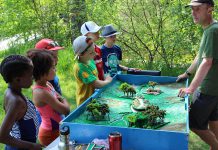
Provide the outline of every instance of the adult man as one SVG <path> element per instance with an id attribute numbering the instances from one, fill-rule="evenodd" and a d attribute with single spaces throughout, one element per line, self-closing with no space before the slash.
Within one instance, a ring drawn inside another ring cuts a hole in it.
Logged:
<path id="1" fill-rule="evenodd" d="M 218 71 L 218 23 L 213 19 L 212 12 L 214 8 L 214 4 L 213 0 L 192 0 L 188 6 L 190 6 L 192 10 L 192 14 L 193 18 L 195 24 L 201 25 L 204 30 L 198 54 L 191 65 L 184 74 L 178 76 L 178 81 L 184 78 L 186 78 L 192 74 L 196 71 L 194 78 L 188 88 L 184 88 L 180 89 L 178 96 L 183 97 L 187 94 L 191 94 L 195 91 L 197 97 L 193 97 L 193 102 L 190 107 L 189 118 L 190 125 L 190 129 L 195 133 L 203 140 L 210 145 L 212 150 L 218 149 L 218 77 L 217 79 Z"/>

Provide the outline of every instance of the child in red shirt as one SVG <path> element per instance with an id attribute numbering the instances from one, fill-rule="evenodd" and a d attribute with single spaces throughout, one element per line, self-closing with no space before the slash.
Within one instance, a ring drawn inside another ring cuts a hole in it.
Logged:
<path id="1" fill-rule="evenodd" d="M 99 31 L 101 28 L 101 26 L 98 26 L 95 22 L 91 21 L 87 21 L 89 22 L 85 22 L 81 27 L 81 30 L 80 30 L 83 36 L 84 35 L 88 37 L 91 37 L 93 42 L 96 42 L 99 38 Z M 96 55 L 94 58 L 95 63 L 97 68 L 98 74 L 99 81 L 100 80 L 104 80 L 104 74 L 103 67 L 102 56 L 100 47 L 95 44 L 94 46 Z"/>

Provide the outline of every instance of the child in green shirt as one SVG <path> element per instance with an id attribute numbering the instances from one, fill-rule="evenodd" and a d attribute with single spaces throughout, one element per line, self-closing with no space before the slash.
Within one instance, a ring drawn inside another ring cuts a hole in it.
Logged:
<path id="1" fill-rule="evenodd" d="M 112 78 L 109 76 L 106 77 L 104 81 L 98 79 L 98 75 L 96 66 L 94 60 L 93 60 L 96 54 L 94 49 L 94 45 L 92 39 L 86 36 L 79 36 L 74 40 L 73 45 L 75 55 L 75 59 L 79 60 L 75 63 L 73 70 L 74 70 L 74 76 L 76 80 L 76 102 L 78 107 L 81 104 L 89 97 L 94 93 L 94 89 L 96 88 L 100 88 L 108 84 L 112 81 Z"/>

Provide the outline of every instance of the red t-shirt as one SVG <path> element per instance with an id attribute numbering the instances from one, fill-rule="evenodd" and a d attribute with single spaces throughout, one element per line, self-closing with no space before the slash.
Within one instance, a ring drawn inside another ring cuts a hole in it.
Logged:
<path id="1" fill-rule="evenodd" d="M 101 51 L 100 46 L 99 48 L 96 44 L 95 46 L 96 57 L 95 55 L 94 59 L 97 69 L 98 73 L 98 76 L 99 80 L 104 80 L 104 75 L 103 64 Z"/>

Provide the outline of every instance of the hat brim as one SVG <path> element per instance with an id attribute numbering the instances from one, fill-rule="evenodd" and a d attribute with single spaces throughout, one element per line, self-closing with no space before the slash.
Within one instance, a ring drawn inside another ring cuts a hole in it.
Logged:
<path id="1" fill-rule="evenodd" d="M 112 34 L 106 36 L 102 35 L 99 37 L 111 37 L 111 36 L 120 34 L 120 32 L 116 32 Z"/>
<path id="2" fill-rule="evenodd" d="M 196 2 L 192 2 L 187 5 L 185 7 L 198 6 L 202 5 L 203 3 Z"/>
<path id="3" fill-rule="evenodd" d="M 64 47 L 57 46 L 49 49 L 47 50 L 55 51 L 60 50 L 64 50 Z"/>
<path id="4" fill-rule="evenodd" d="M 85 34 L 90 33 L 95 33 L 99 31 L 99 30 L 103 27 L 99 26 L 97 27 L 91 31 L 89 31 Z"/>

